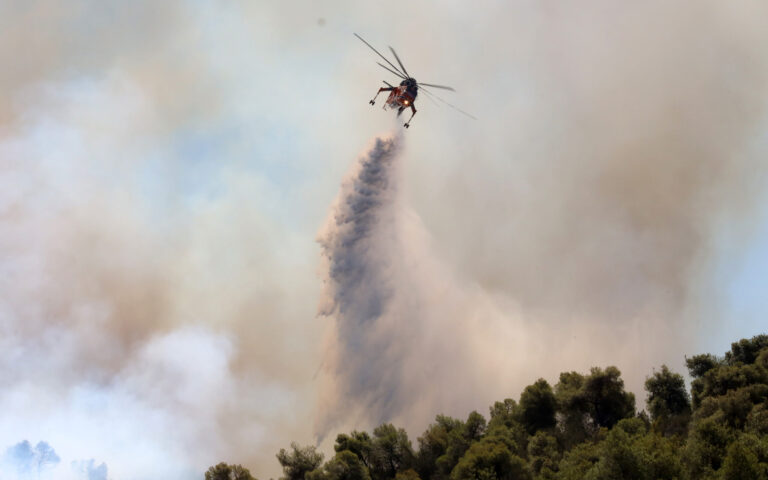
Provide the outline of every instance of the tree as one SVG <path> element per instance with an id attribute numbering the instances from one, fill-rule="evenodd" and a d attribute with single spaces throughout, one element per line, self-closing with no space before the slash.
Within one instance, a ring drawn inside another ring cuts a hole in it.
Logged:
<path id="1" fill-rule="evenodd" d="M 558 423 L 560 438 L 568 448 L 581 442 L 594 432 L 589 421 L 589 406 L 583 392 L 585 377 L 576 371 L 560 373 L 558 382 L 555 386 L 555 394 L 558 406 Z"/>
<path id="2" fill-rule="evenodd" d="M 675 480 L 683 478 L 683 466 L 680 460 L 681 453 L 679 442 L 675 437 L 667 438 L 651 432 L 636 438 L 633 448 L 637 449 L 641 458 L 647 465 L 646 473 L 649 479 L 656 480 Z M 628 421 L 623 419 L 619 424 Z M 642 422 L 644 426 L 646 422 Z"/>
<path id="3" fill-rule="evenodd" d="M 604 370 L 594 366 L 591 370 L 590 376 L 585 379 L 583 392 L 589 407 L 589 412 L 595 424 L 600 427 L 612 428 L 620 419 L 634 417 L 635 409 L 635 399 L 633 394 L 624 390 L 624 383 L 620 377 L 621 373 L 615 366 L 609 366 Z"/>
<path id="4" fill-rule="evenodd" d="M 590 452 L 589 457 L 577 456 L 578 464 L 569 458 L 570 465 L 562 464 L 563 478 L 571 479 L 580 478 L 590 480 L 679 480 L 682 476 L 682 468 L 678 459 L 679 455 L 674 443 L 670 440 L 653 433 L 649 433 L 645 422 L 638 418 L 621 419 L 607 434 L 606 437 L 592 448 L 584 447 L 583 451 Z M 581 448 L 583 444 L 573 450 Z"/>
<path id="5" fill-rule="evenodd" d="M 725 394 L 732 390 L 755 385 L 760 385 L 762 390 L 768 383 L 768 370 L 758 365 L 752 364 L 746 365 L 724 365 L 716 367 L 710 370 L 701 377 L 696 379 L 692 382 L 693 398 L 693 402 L 694 408 L 697 408 L 704 399 L 708 397 L 717 397 Z"/>
<path id="6" fill-rule="evenodd" d="M 691 385 L 693 413 L 690 433 L 686 443 L 684 458 L 690 478 L 768 478 L 768 467 L 760 456 L 765 444 L 760 436 L 768 432 L 768 417 L 764 413 L 768 400 L 768 371 L 765 364 L 768 359 L 768 335 L 759 335 L 749 339 L 743 339 L 734 343 L 721 361 L 709 354 L 699 355 L 686 360 L 690 372 L 695 378 Z"/>
<path id="7" fill-rule="evenodd" d="M 502 402 L 495 402 L 494 405 L 490 407 L 490 420 L 488 425 L 489 429 L 498 425 L 504 425 L 508 427 L 515 423 L 519 422 L 520 416 L 519 408 L 516 402 L 512 399 L 507 398 Z"/>
<path id="8" fill-rule="evenodd" d="M 661 372 L 654 372 L 652 376 L 647 378 L 645 384 L 645 389 L 647 393 L 646 402 L 656 429 L 664 435 L 679 434 L 684 434 L 690 419 L 691 407 L 689 396 L 686 390 L 684 381 L 681 375 L 671 372 L 666 365 L 662 365 Z"/>
<path id="9" fill-rule="evenodd" d="M 745 431 L 760 436 L 768 436 L 768 404 L 764 403 L 763 404 L 755 405 L 750 412 L 746 420 Z"/>
<path id="10" fill-rule="evenodd" d="M 328 480 L 372 480 L 368 469 L 356 454 L 348 450 L 343 450 L 335 455 L 323 468 L 324 474 L 324 478 Z"/>
<path id="11" fill-rule="evenodd" d="M 485 418 L 474 410 L 469 415 L 466 422 L 443 415 L 437 415 L 435 423 L 431 424 L 418 440 L 419 448 L 415 463 L 416 469 L 422 479 L 443 479 L 448 478 L 452 470 L 469 447 L 471 443 L 479 440 L 485 433 L 487 428 Z"/>
<path id="12" fill-rule="evenodd" d="M 559 471 L 557 476 L 558 480 L 583 480 L 588 472 L 600 459 L 599 448 L 597 444 L 590 442 L 583 442 L 576 445 L 565 453 L 558 467 Z"/>
<path id="13" fill-rule="evenodd" d="M 530 475 L 525 461 L 512 453 L 508 443 L 503 438 L 494 435 L 484 438 L 480 441 L 473 443 L 451 473 L 451 480 L 518 480 L 529 479 Z"/>
<path id="14" fill-rule="evenodd" d="M 590 375 L 586 377 L 576 372 L 561 373 L 559 382 L 555 387 L 555 393 L 558 403 L 560 431 L 566 445 L 570 446 L 594 435 L 600 427 L 611 428 L 621 419 L 633 417 L 635 410 L 635 399 L 633 394 L 625 391 L 620 372 L 616 367 L 610 366 L 604 370 L 594 366 L 590 371 Z"/>
<path id="15" fill-rule="evenodd" d="M 755 361 L 755 364 L 765 369 L 768 369 L 768 348 L 763 348 L 757 357 Z"/>
<path id="16" fill-rule="evenodd" d="M 435 420 L 418 439 L 419 448 L 415 463 L 415 468 L 421 478 L 428 479 L 434 478 L 438 479 L 447 477 L 456 463 L 448 458 L 447 452 L 454 442 L 461 436 L 460 432 L 464 428 L 464 424 L 458 419 L 443 415 L 438 415 Z"/>
<path id="17" fill-rule="evenodd" d="M 205 480 L 256 480 L 251 474 L 248 469 L 239 465 L 229 465 L 226 463 L 222 462 L 214 466 L 212 466 L 205 472 Z"/>
<path id="18" fill-rule="evenodd" d="M 367 468 L 371 469 L 371 459 L 373 448 L 372 440 L 367 432 L 363 432 L 353 431 L 350 435 L 340 434 L 337 436 L 334 448 L 336 452 L 347 450 L 355 454 Z"/>
<path id="19" fill-rule="evenodd" d="M 610 431 L 605 441 L 601 442 L 599 452 L 599 459 L 586 474 L 584 478 L 591 480 L 611 480 L 615 479 L 630 480 L 650 480 L 647 471 L 647 467 L 637 449 L 633 447 L 633 437 L 623 429 L 617 427 Z"/>
<path id="20" fill-rule="evenodd" d="M 558 469 L 558 464 L 561 458 L 556 439 L 555 437 L 543 431 L 538 431 L 529 441 L 527 450 L 529 462 L 532 473 L 536 476 L 540 475 L 545 478 L 553 478 Z"/>
<path id="21" fill-rule="evenodd" d="M 685 357 L 685 362 L 690 374 L 694 379 L 699 378 L 714 368 L 722 364 L 722 361 L 715 356 L 710 354 L 701 354 L 690 357 L 692 358 Z"/>
<path id="22" fill-rule="evenodd" d="M 485 433 L 487 428 L 487 424 L 485 419 L 481 414 L 476 411 L 472 411 L 469 415 L 466 422 L 464 423 L 463 436 L 470 442 L 479 440 Z"/>
<path id="23" fill-rule="evenodd" d="M 519 404 L 520 410 L 521 421 L 527 432 L 532 435 L 539 430 L 547 430 L 553 428 L 556 423 L 555 415 L 557 406 L 556 399 L 551 387 L 546 380 L 540 378 L 537 382 L 532 385 L 527 386 L 522 393 Z"/>
<path id="24" fill-rule="evenodd" d="M 397 429 L 391 424 L 383 424 L 373 430 L 372 464 L 371 473 L 372 477 L 378 480 L 394 478 L 397 472 L 411 468 L 414 462 L 414 455 L 411 443 L 404 429 Z"/>
<path id="25" fill-rule="evenodd" d="M 276 456 L 283 469 L 285 475 L 284 480 L 305 480 L 305 475 L 317 469 L 322 464 L 323 458 L 323 454 L 316 451 L 314 446 L 300 447 L 296 442 L 291 442 L 291 453 L 282 448 Z"/>
<path id="26" fill-rule="evenodd" d="M 412 469 L 409 469 L 402 472 L 398 472 L 398 473 L 395 478 L 395 480 L 420 480 L 420 478 L 417 472 Z"/>
<path id="27" fill-rule="evenodd" d="M 764 437 L 760 438 L 751 434 L 745 434 L 729 446 L 721 471 L 722 480 L 763 480 L 768 477 L 768 438 Z"/>
<path id="28" fill-rule="evenodd" d="M 654 420 L 660 417 L 690 412 L 690 401 L 689 396 L 685 388 L 685 384 L 682 376 L 678 374 L 671 372 L 666 365 L 662 365 L 660 372 L 655 372 L 652 376 L 647 378 L 645 384 L 645 388 L 647 392 L 647 404 L 652 419 Z"/>
<path id="29" fill-rule="evenodd" d="M 414 452 L 405 430 L 385 423 L 370 434 L 356 431 L 336 436 L 335 456 L 321 467 L 322 456 L 311 447 L 301 448 L 293 442 L 290 451 L 281 450 L 277 456 L 285 472 L 284 480 L 614 480 L 733 480 L 768 479 L 768 335 L 762 335 L 732 343 L 731 350 L 721 357 L 705 353 L 685 359 L 693 379 L 689 396 L 682 376 L 663 365 L 645 379 L 647 411 L 635 413 L 635 396 L 626 390 L 618 368 L 591 368 L 588 374 L 563 372 L 554 388 L 541 378 L 521 392 L 519 403 L 509 398 L 491 405 L 489 421 L 473 410 L 464 421 L 440 414 L 418 439 L 418 452 Z M 32 457 L 32 447 L 26 442 L 17 449 L 23 458 Z"/>
<path id="30" fill-rule="evenodd" d="M 768 335 L 762 334 L 748 339 L 742 339 L 731 344 L 731 350 L 725 354 L 725 360 L 728 365 L 753 364 L 762 350 L 768 348 Z"/>
<path id="31" fill-rule="evenodd" d="M 684 459 L 690 478 L 711 478 L 722 465 L 728 445 L 736 438 L 736 432 L 719 422 L 715 416 L 700 420 L 694 421 L 685 446 Z"/>

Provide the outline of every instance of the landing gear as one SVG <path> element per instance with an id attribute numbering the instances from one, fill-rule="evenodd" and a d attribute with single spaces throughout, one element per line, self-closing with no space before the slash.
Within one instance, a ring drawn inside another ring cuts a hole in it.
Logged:
<path id="1" fill-rule="evenodd" d="M 404 125 L 405 128 L 409 128 L 411 120 L 412 120 L 416 113 L 416 110 L 412 102 L 410 106 L 410 107 L 412 111 L 412 114 L 408 121 Z"/>
<path id="2" fill-rule="evenodd" d="M 375 100 L 382 91 L 390 91 L 394 89 L 395 88 L 385 88 L 381 87 L 375 96 L 369 102 L 370 105 L 374 105 L 375 104 Z"/>

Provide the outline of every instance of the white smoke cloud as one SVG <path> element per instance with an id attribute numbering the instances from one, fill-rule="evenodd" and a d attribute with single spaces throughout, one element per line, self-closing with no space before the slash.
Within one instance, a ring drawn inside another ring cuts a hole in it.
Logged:
<path id="1" fill-rule="evenodd" d="M 318 240 L 323 249 L 324 265 L 322 277 L 325 288 L 319 311 L 333 326 L 326 345 L 316 430 L 321 440 L 334 430 L 344 427 L 368 427 L 382 422 L 399 420 L 414 431 L 436 412 L 459 412 L 473 406 L 489 392 L 497 393 L 496 382 L 505 375 L 500 368 L 512 364 L 519 356 L 512 353 L 521 342 L 521 332 L 510 312 L 502 315 L 483 293 L 459 282 L 437 261 L 427 233 L 417 216 L 404 202 L 399 185 L 402 181 L 401 152 L 404 139 L 400 136 L 378 137 L 368 152 L 359 159 L 342 184 L 341 190 Z M 489 369 L 495 374 L 481 373 Z"/>
<path id="2" fill-rule="evenodd" d="M 84 480 L 108 480 L 108 467 L 104 462 L 97 464 L 93 458 L 88 460 L 72 461 L 71 466 L 72 470 Z"/>
<path id="3" fill-rule="evenodd" d="M 93 457 L 105 462 L 114 478 L 192 478 L 219 461 L 262 463 L 274 471 L 274 452 L 309 429 L 311 421 L 299 406 L 311 388 L 312 366 L 306 367 L 306 359 L 314 357 L 312 274 L 311 249 L 303 259 L 300 250 L 259 207 L 269 195 L 267 182 L 258 175 L 211 166 L 210 191 L 174 189 L 175 182 L 197 181 L 173 155 L 155 124 L 156 112 L 145 91 L 127 76 L 115 73 L 106 77 L 40 86 L 24 117 L 0 144 L 4 188 L 0 201 L 3 216 L 0 311 L 2 381 L 7 387 L 0 396 L 0 422 L 0 445 L 10 445 L 24 438 L 44 438 L 63 457 L 55 478 L 69 478 L 71 461 Z M 281 332 L 306 324 L 304 338 L 285 338 Z M 295 271 L 303 268 L 311 273 L 306 282 L 294 281 Z"/>
<path id="4" fill-rule="evenodd" d="M 326 341 L 316 428 L 320 441 L 337 430 L 371 427 L 391 420 L 406 426 L 415 437 L 438 411 L 462 417 L 472 409 L 484 412 L 491 400 L 510 396 L 510 385 L 525 385 L 544 375 L 554 382 L 561 371 L 611 364 L 648 354 L 648 358 L 621 365 L 630 378 L 641 378 L 650 370 L 661 352 L 648 346 L 660 331 L 668 339 L 681 335 L 676 326 L 649 316 L 626 320 L 607 332 L 602 319 L 575 315 L 570 319 L 560 319 L 555 326 L 543 320 L 541 316 L 525 315 L 520 305 L 504 297 L 491 295 L 479 286 L 460 278 L 436 253 L 435 243 L 418 216 L 408 205 L 402 190 L 403 137 L 378 137 L 368 151 L 358 159 L 345 179 L 318 240 L 323 250 L 324 264 L 321 277 L 325 286 L 319 313 L 333 326 Z M 609 335 L 634 339 L 631 345 L 619 341 L 588 352 Z"/>
<path id="5" fill-rule="evenodd" d="M 552 381 L 560 371 L 616 363 L 640 396 L 645 375 L 664 361 L 681 370 L 683 354 L 698 351 L 703 338 L 690 333 L 696 320 L 704 337 L 715 331 L 719 283 L 711 282 L 714 230 L 729 232 L 732 251 L 739 251 L 743 231 L 764 205 L 765 145 L 757 140 L 765 121 L 768 69 L 765 2 L 673 2 L 656 0 L 628 6 L 600 0 L 574 5 L 521 1 L 469 7 L 463 2 L 447 2 L 441 8 L 395 0 L 391 8 L 409 14 L 389 23 L 361 2 L 195 2 L 40 2 L 0 2 L 0 207 L 0 449 L 26 439 L 48 441 L 63 459 L 57 471 L 90 457 L 109 466 L 109 477 L 192 478 L 218 460 L 245 464 L 261 479 L 280 474 L 274 454 L 293 440 L 310 444 L 312 432 L 396 420 L 415 434 L 438 412 L 460 416 L 518 392 L 541 375 Z M 393 45 L 418 79 L 457 87 L 456 103 L 479 117 L 476 123 L 424 102 L 407 135 L 408 147 L 388 163 L 386 188 L 367 236 L 348 251 L 325 236 L 334 259 L 352 254 L 376 291 L 336 277 L 333 319 L 315 319 L 317 247 L 313 236 L 361 139 L 389 125 L 390 117 L 366 103 L 384 77 L 351 32 L 359 31 L 377 46 Z M 350 311 L 365 298 L 380 301 L 373 331 Z"/>

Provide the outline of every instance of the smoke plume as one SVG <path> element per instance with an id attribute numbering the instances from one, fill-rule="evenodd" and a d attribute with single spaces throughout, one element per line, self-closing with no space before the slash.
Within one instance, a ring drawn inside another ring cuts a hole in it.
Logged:
<path id="1" fill-rule="evenodd" d="M 336 336 L 331 341 L 336 345 L 331 349 L 338 355 L 327 360 L 334 376 L 343 376 L 342 380 L 327 391 L 344 398 L 360 399 L 368 411 L 377 412 L 383 419 L 402 407 L 398 404 L 400 385 L 398 371 L 402 366 L 402 348 L 391 344 L 391 336 L 379 334 L 383 329 L 405 327 L 390 315 L 390 301 L 395 287 L 390 268 L 398 256 L 394 220 L 394 205 L 398 167 L 397 158 L 401 137 L 377 138 L 369 152 L 357 161 L 356 169 L 343 184 L 339 198 L 326 227 L 319 239 L 327 265 L 324 297 L 319 311 L 322 315 L 334 317 Z M 321 433 L 325 435 L 329 422 L 336 422 L 344 412 L 342 404 L 329 405 L 330 410 L 318 420 Z"/>
<path id="2" fill-rule="evenodd" d="M 493 376 L 477 374 L 484 369 L 493 368 L 501 375 L 500 367 L 518 357 L 506 350 L 525 336 L 521 333 L 511 334 L 520 326 L 510 311 L 502 315 L 483 293 L 470 285 L 462 285 L 436 257 L 427 232 L 418 217 L 405 203 L 399 186 L 401 182 L 402 136 L 377 137 L 368 152 L 360 157 L 343 183 L 326 225 L 319 236 L 324 261 L 322 275 L 325 290 L 320 304 L 320 314 L 333 324 L 325 345 L 316 429 L 321 440 L 334 429 L 345 427 L 368 427 L 386 421 L 399 421 L 413 430 L 437 412 L 466 413 L 464 409 L 475 408 L 478 399 L 497 389 L 497 382 L 484 383 Z"/>

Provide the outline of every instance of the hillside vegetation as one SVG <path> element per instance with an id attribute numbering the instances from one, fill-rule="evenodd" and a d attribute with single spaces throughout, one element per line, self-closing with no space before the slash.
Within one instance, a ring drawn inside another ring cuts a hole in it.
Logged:
<path id="1" fill-rule="evenodd" d="M 505 399 L 490 406 L 488 419 L 474 410 L 464 420 L 439 414 L 413 444 L 404 429 L 383 423 L 370 433 L 357 431 L 337 435 L 334 456 L 327 461 L 313 448 L 294 444 L 276 454 L 287 480 L 583 480 L 685 480 L 733 480 L 768 479 L 768 334 L 734 342 L 724 356 L 701 354 L 685 359 L 692 381 L 689 394 L 682 376 L 663 366 L 649 375 L 645 383 L 647 411 L 637 412 L 635 394 L 626 391 L 617 367 L 593 368 L 587 373 L 563 372 L 553 387 L 543 378 L 526 387 L 518 400 Z M 246 468 L 222 463 L 208 470 L 206 480 L 253 479 Z"/>

